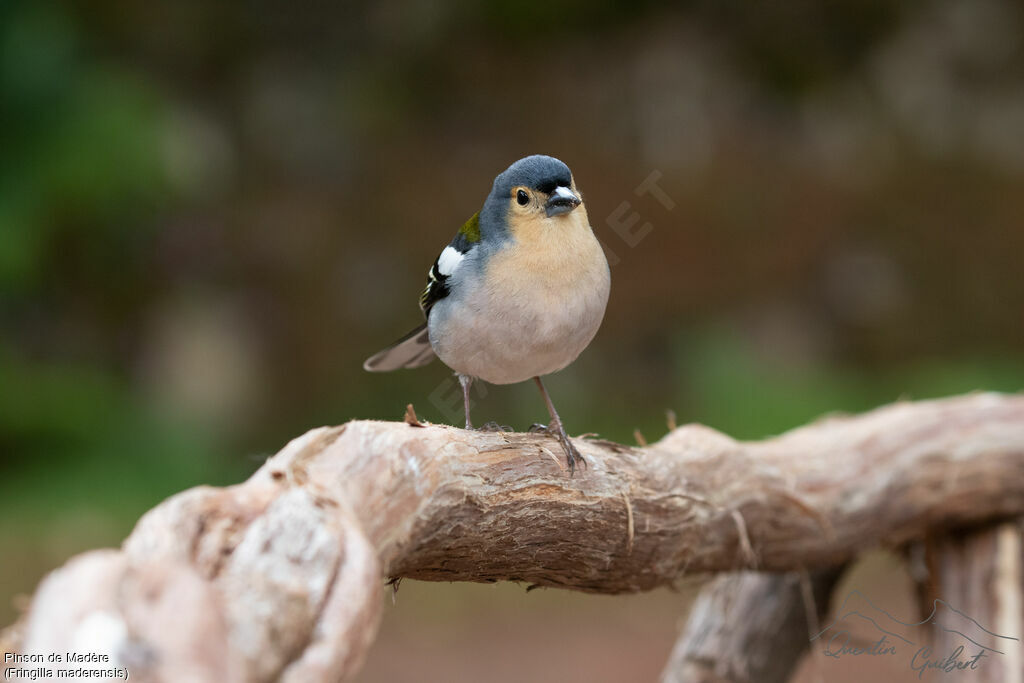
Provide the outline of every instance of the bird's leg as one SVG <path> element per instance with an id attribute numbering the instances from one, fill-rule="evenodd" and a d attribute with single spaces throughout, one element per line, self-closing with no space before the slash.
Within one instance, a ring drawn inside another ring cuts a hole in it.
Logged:
<path id="1" fill-rule="evenodd" d="M 539 376 L 533 377 L 543 397 L 550 415 L 550 422 L 546 429 L 547 433 L 557 438 L 565 453 L 571 477 L 574 473 L 577 461 L 586 468 L 586 462 L 580 453 L 570 441 L 559 416 Z"/>
<path id="2" fill-rule="evenodd" d="M 465 418 L 465 430 L 474 430 L 471 420 L 470 413 L 470 402 L 469 393 L 474 377 L 457 373 L 458 378 L 463 391 Z M 478 431 L 489 432 L 504 432 L 509 433 L 515 431 L 510 427 L 501 425 L 491 420 L 476 430 Z"/>
<path id="3" fill-rule="evenodd" d="M 469 391 L 473 380 L 472 376 L 461 374 L 457 374 L 458 378 L 462 388 L 464 401 L 465 421 L 465 430 L 473 430 L 470 413 L 470 404 Z"/>

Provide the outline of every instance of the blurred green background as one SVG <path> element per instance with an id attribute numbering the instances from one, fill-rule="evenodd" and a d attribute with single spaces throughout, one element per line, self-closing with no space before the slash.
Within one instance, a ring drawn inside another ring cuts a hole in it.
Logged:
<path id="1" fill-rule="evenodd" d="M 605 324 L 590 350 L 548 384 L 570 430 L 630 441 L 636 428 L 652 441 L 666 432 L 665 410 L 743 438 L 761 439 L 831 411 L 859 411 L 903 397 L 922 398 L 983 389 L 1019 392 L 1024 380 L 1024 10 L 1012 0 L 717 2 L 551 2 L 544 5 L 458 2 L 288 3 L 275 2 L 71 3 L 0 1 L 0 326 L 0 622 L 9 622 L 43 573 L 82 549 L 119 543 L 141 513 L 175 491 L 199 484 L 239 482 L 289 439 L 314 426 L 361 418 L 398 419 L 409 401 L 425 420 L 459 423 L 455 386 L 442 366 L 378 376 L 362 372 L 362 360 L 421 321 L 416 301 L 430 263 L 461 223 L 481 205 L 495 174 L 526 153 L 552 153 L 570 164 L 612 265 L 613 289 Z M 533 386 L 489 387 L 473 417 L 523 428 L 546 414 Z M 635 191 L 652 177 L 671 201 Z M 491 604 L 471 589 L 443 595 Z"/>

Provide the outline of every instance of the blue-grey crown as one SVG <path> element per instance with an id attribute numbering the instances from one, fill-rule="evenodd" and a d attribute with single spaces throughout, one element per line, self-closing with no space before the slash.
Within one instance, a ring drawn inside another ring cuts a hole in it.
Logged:
<path id="1" fill-rule="evenodd" d="M 570 186 L 572 181 L 571 172 L 567 165 L 555 158 L 543 155 L 532 155 L 515 162 L 495 179 L 491 194 L 497 194 L 509 197 L 512 188 L 516 186 L 525 186 L 548 194 L 558 186 Z"/>
<path id="2" fill-rule="evenodd" d="M 559 186 L 569 187 L 572 183 L 572 176 L 569 167 L 558 159 L 544 155 L 531 155 L 515 162 L 495 178 L 492 189 L 481 211 L 480 218 L 481 231 L 484 236 L 499 237 L 507 236 L 506 216 L 509 209 L 512 187 L 525 186 L 548 194 Z"/>

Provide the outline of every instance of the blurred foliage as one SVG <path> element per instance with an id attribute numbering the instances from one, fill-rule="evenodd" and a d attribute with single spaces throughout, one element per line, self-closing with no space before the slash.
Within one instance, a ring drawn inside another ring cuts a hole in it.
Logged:
<path id="1" fill-rule="evenodd" d="M 1024 206 L 1024 12 L 1008 0 L 940 0 L 905 3 L 561 2 L 546 5 L 413 1 L 311 5 L 302 11 L 277 3 L 97 3 L 0 2 L 0 541 L 19 557 L 0 570 L 4 603 L 74 551 L 122 539 L 139 513 L 191 484 L 237 482 L 291 437 L 315 425 L 366 417 L 398 419 L 410 400 L 426 420 L 459 422 L 450 373 L 438 365 L 416 372 L 368 376 L 360 361 L 419 321 L 415 299 L 435 253 L 482 201 L 494 175 L 517 157 L 540 151 L 560 156 L 574 168 L 596 231 L 612 256 L 613 294 L 606 323 L 590 351 L 548 383 L 570 429 L 628 441 L 636 428 L 653 440 L 665 430 L 665 409 L 743 438 L 761 439 L 834 411 L 863 411 L 886 402 L 980 390 L 1019 391 L 1024 381 L 1024 279 L 1020 275 Z M 524 428 L 544 413 L 532 386 L 486 387 L 474 417 Z M 633 212 L 652 229 L 635 244 L 614 227 Z M 654 171 L 673 207 L 635 190 Z"/>
<path id="2" fill-rule="evenodd" d="M 686 414 L 687 418 L 707 424 L 738 438 L 761 439 L 821 417 L 823 413 L 858 413 L 898 400 L 919 400 L 952 395 L 979 388 L 995 391 L 1018 392 L 1024 384 L 1024 358 L 990 358 L 924 359 L 901 365 L 884 372 L 867 373 L 860 369 L 817 365 L 795 367 L 758 356 L 756 352 L 727 330 L 712 330 L 700 335 L 689 352 L 682 356 L 677 367 L 689 369 L 679 378 L 690 383 L 690 393 L 699 398 L 693 412 Z"/>
<path id="3" fill-rule="evenodd" d="M 146 253 L 153 248 L 157 215 L 169 207 L 175 192 L 159 156 L 169 103 L 141 72 L 91 56 L 74 18 L 58 6 L 45 3 L 0 3 L 0 150 L 0 314 L 4 331 L 0 343 L 0 450 L 4 470 L 0 485 L 0 539 L 23 560 L 7 562 L 2 578 L 7 590 L 29 590 L 41 567 L 29 558 L 59 561 L 71 550 L 115 541 L 126 533 L 139 513 L 163 496 L 203 481 L 227 482 L 246 470 L 217 459 L 211 435 L 146 405 L 121 364 L 125 331 L 146 301 Z M 40 551 L 57 538 L 55 556 Z M 83 515 L 94 520 L 82 528 Z"/>

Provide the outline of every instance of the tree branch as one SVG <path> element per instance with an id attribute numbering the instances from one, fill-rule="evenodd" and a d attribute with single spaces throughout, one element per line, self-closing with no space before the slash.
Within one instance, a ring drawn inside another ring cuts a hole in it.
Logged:
<path id="1" fill-rule="evenodd" d="M 986 527 L 958 530 L 938 538 L 930 549 L 932 570 L 937 574 L 937 594 L 928 596 L 927 602 L 920 607 L 925 618 L 935 611 L 938 616 L 928 622 L 932 638 L 930 656 L 936 660 L 962 649 L 962 653 L 954 660 L 969 661 L 978 656 L 977 665 L 955 670 L 962 683 L 1022 683 L 1024 679 L 1024 649 L 1020 640 L 1024 633 L 1024 520 L 1017 519 Z M 949 607 L 967 611 L 962 616 Z"/>
<path id="2" fill-rule="evenodd" d="M 770 573 L 745 571 L 720 576 L 703 588 L 691 610 L 685 631 L 675 646 L 663 676 L 663 683 L 785 683 L 828 613 L 831 593 L 844 568 L 836 567 L 809 574 L 804 572 Z"/>
<path id="3" fill-rule="evenodd" d="M 742 443 L 699 425 L 681 427 L 646 449 L 600 441 L 576 441 L 590 466 L 569 478 L 555 440 L 542 435 L 468 432 L 449 427 L 363 421 L 311 431 L 288 444 L 245 483 L 224 489 L 196 488 L 173 497 L 145 515 L 120 551 L 99 551 L 76 558 L 42 582 L 23 625 L 22 651 L 64 651 L 86 638 L 94 649 L 115 653 L 137 680 L 326 681 L 353 674 L 370 643 L 379 617 L 381 577 L 483 581 L 510 580 L 603 593 L 639 591 L 675 583 L 684 574 L 750 569 L 787 570 L 841 565 L 869 546 L 898 544 L 936 528 L 1024 514 L 1024 397 L 981 394 L 939 401 L 895 404 L 858 417 L 829 418 L 764 442 Z"/>

